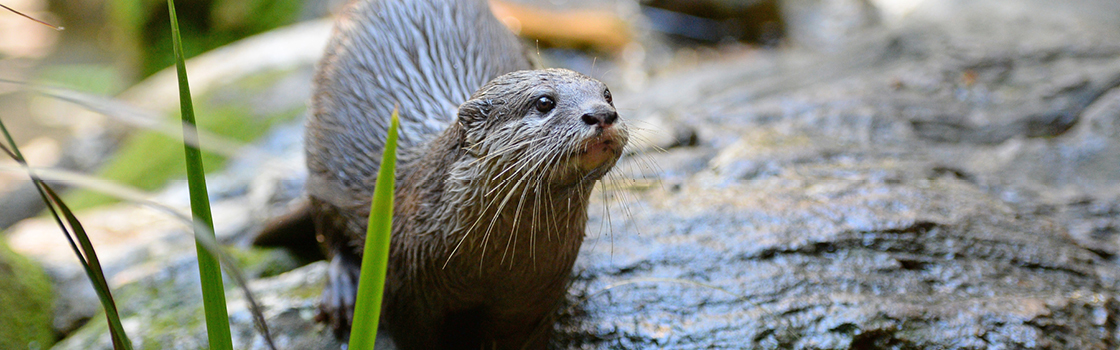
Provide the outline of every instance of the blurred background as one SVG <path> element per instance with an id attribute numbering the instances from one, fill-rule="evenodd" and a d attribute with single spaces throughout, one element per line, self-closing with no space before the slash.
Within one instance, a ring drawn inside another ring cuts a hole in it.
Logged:
<path id="1" fill-rule="evenodd" d="M 549 64 L 578 70 L 631 90 L 641 89 L 651 76 L 727 52 L 760 51 L 796 48 L 823 52 L 838 51 L 851 42 L 902 22 L 913 10 L 929 11 L 950 0 L 516 0 L 494 2 L 500 18 L 543 52 Z M 88 108 L 35 92 L 37 88 L 59 88 L 125 102 L 143 93 L 117 96 L 172 64 L 165 0 L 11 0 L 6 6 L 66 29 L 56 30 L 5 11 L 0 16 L 0 110 L 17 143 L 29 152 L 34 163 L 95 172 L 137 127 L 118 120 L 126 111 L 115 109 L 88 114 Z M 341 9 L 346 0 L 182 0 L 178 2 L 185 52 L 189 58 L 256 34 L 302 22 L 321 21 Z M 160 172 L 171 168 L 162 163 L 158 168 L 119 164 L 129 170 L 101 170 L 103 175 L 147 189 L 154 189 L 168 177 Z M 298 116 L 302 111 L 287 111 L 281 116 L 264 116 L 256 119 L 257 127 L 244 126 L 245 120 L 232 120 L 217 133 L 246 143 L 263 132 L 263 126 Z M 1092 17 L 1116 18 L 1119 7 L 1109 0 L 1084 0 L 1048 6 Z M 1035 11 L 1041 1 L 1018 1 L 994 7 L 990 11 Z M 0 172 L 0 194 L 11 192 L 23 176 Z M 157 113 L 174 101 L 145 101 L 141 106 L 131 105 Z M 78 208 L 102 202 L 106 198 L 76 199 Z M 587 32 L 569 33 L 574 26 L 557 18 L 574 20 L 575 28 L 588 26 Z M 237 119 L 242 112 L 213 111 Z M 0 229 L 15 223 L 0 216 Z M 113 173 L 144 173 L 138 179 Z"/>
<path id="2" fill-rule="evenodd" d="M 111 99 L 172 64 L 166 2 L 161 0 L 15 0 L 4 3 L 13 9 L 66 29 L 56 30 L 5 11 L 0 14 L 0 79 L 0 110 L 17 143 L 28 152 L 35 165 L 58 165 L 72 170 L 97 171 L 135 127 L 121 124 L 119 108 L 92 114 L 79 105 L 35 92 L 35 88 L 61 88 Z M 514 0 L 495 3 L 510 28 L 521 33 L 548 57 L 551 65 L 568 67 L 637 89 L 649 75 L 666 68 L 697 61 L 698 52 L 712 54 L 719 50 L 767 50 L 786 45 L 800 45 L 825 49 L 836 46 L 863 28 L 877 25 L 886 18 L 900 18 L 921 0 L 621 0 L 599 1 L 575 0 Z M 255 34 L 292 24 L 328 18 L 345 4 L 346 0 L 182 0 L 178 2 L 185 54 L 191 57 Z M 143 167 L 119 163 L 130 170 L 101 170 L 102 175 L 150 190 L 163 183 L 165 167 Z M 11 192 L 23 176 L 0 172 L 0 194 Z M 218 132 L 245 142 L 260 134 L 254 127 L 241 133 L 229 130 Z M 158 110 L 174 101 L 147 101 L 143 108 Z M 78 208 L 103 202 L 106 198 L 76 199 Z M 9 214 L 19 210 L 21 218 L 34 211 L 8 207 Z M 0 229 L 14 223 L 14 219 L 0 217 Z M 572 27 L 592 27 L 585 33 L 568 33 Z M 558 13 L 575 22 L 552 22 Z M 138 179 L 110 173 L 144 173 Z M 289 111 L 282 119 L 298 115 L 299 111 Z M 226 130 L 245 121 L 232 121 Z"/>
<path id="3" fill-rule="evenodd" d="M 182 176 L 176 150 L 160 155 L 148 153 L 171 139 L 142 132 L 150 129 L 153 116 L 172 122 L 175 116 L 167 113 L 177 102 L 137 85 L 172 64 L 166 2 L 161 0 L 18 0 L 6 2 L 5 6 L 66 29 L 57 30 L 6 11 L 0 13 L 0 92 L 0 110 L 17 143 L 28 153 L 32 164 L 91 173 L 152 191 L 174 176 Z M 767 50 L 791 43 L 786 32 L 801 36 L 806 45 L 825 47 L 846 33 L 878 22 L 883 11 L 905 12 L 914 0 L 880 0 L 887 6 L 880 8 L 871 0 L 725 0 L 703 1 L 655 0 L 643 1 L 523 0 L 495 2 L 495 9 L 504 22 L 531 42 L 550 65 L 575 69 L 630 88 L 640 88 L 648 76 L 661 69 L 696 61 L 698 51 L 713 54 L 719 50 Z M 330 16 L 345 5 L 345 0 L 182 0 L 177 2 L 186 56 L 192 57 L 256 34 L 303 22 L 321 22 L 302 30 L 319 36 L 306 42 L 322 42 Z M 247 105 L 232 107 L 227 102 L 202 100 L 202 112 L 219 115 L 200 118 L 217 124 L 203 127 L 233 141 L 250 142 L 273 124 L 299 118 L 302 104 L 249 114 Z M 34 200 L 36 196 L 21 174 L 0 171 L 0 219 L 0 230 L 42 209 Z M 71 206 L 82 208 L 111 201 L 108 197 L 86 193 L 71 196 Z M 313 58 L 322 50 L 318 47 L 278 49 L 281 62 L 293 51 L 302 51 Z M 224 162 L 224 156 L 211 153 L 207 158 L 211 171 Z M 195 93 L 204 93 L 208 72 L 189 72 L 204 84 Z M 806 22 L 800 30 L 789 26 L 790 20 Z M 250 62 L 239 75 L 260 68 Z"/>

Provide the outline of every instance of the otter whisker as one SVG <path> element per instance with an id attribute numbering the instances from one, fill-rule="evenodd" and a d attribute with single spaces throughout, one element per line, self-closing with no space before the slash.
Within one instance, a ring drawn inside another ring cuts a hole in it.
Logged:
<path id="1" fill-rule="evenodd" d="M 489 192 L 486 193 L 486 196 L 491 196 L 498 192 L 504 191 L 509 183 L 509 177 L 506 177 L 507 173 L 516 173 L 521 171 L 532 159 L 527 157 L 523 157 L 519 160 L 515 161 L 512 166 L 504 167 L 505 168 L 494 177 L 503 179 L 503 182 L 498 185 L 491 188 Z"/>
<path id="2" fill-rule="evenodd" d="M 507 156 L 512 152 L 524 149 L 527 142 L 531 141 L 531 135 L 527 135 L 523 134 L 519 135 L 516 133 L 512 136 L 517 138 L 508 140 L 507 143 L 500 148 L 490 151 L 484 156 L 472 161 L 471 166 L 478 162 L 486 162 L 495 159 Z M 500 133 L 492 136 L 496 138 L 505 138 L 505 133 Z"/>
<path id="3" fill-rule="evenodd" d="M 520 172 L 524 171 L 524 167 L 532 163 L 529 163 L 535 158 L 531 156 L 523 156 L 519 158 L 522 158 L 513 162 L 515 163 L 511 166 L 505 167 L 494 177 L 501 178 L 505 178 L 504 176 L 512 170 L 516 170 L 513 172 Z M 491 195 L 496 191 L 502 188 L 501 186 L 495 186 L 491 191 L 487 193 L 487 197 Z M 529 141 L 525 141 L 516 145 L 518 146 L 526 146 L 530 145 Z M 511 156 L 514 154 L 510 154 Z M 507 157 L 503 157 L 503 159 Z"/>
<path id="4" fill-rule="evenodd" d="M 493 187 L 482 198 L 490 197 L 492 198 L 481 210 L 471 225 L 463 232 L 463 236 L 455 246 L 443 265 L 444 269 L 448 265 L 450 261 L 456 254 L 470 235 L 487 216 L 491 207 L 497 203 L 498 196 L 492 196 L 495 190 L 508 186 L 509 180 L 501 180 L 504 177 L 498 176 L 495 178 L 485 178 L 481 179 L 475 178 L 474 181 L 479 181 L 477 187 L 484 190 L 488 187 Z M 487 242 L 489 230 L 487 232 L 483 239 L 483 245 Z M 499 184 L 492 186 L 487 186 L 495 180 L 499 180 Z M 493 217 L 496 218 L 500 210 L 498 210 Z M 485 250 L 484 248 L 481 256 L 484 256 Z M 509 169 L 503 169 L 503 173 Z M 480 258 L 480 265 L 482 261 Z"/>
<path id="5" fill-rule="evenodd" d="M 613 222 L 611 216 L 611 212 L 609 206 L 609 201 L 607 191 L 604 189 L 599 189 L 603 197 L 603 210 L 605 214 L 606 219 L 605 221 L 607 226 L 610 243 L 610 256 L 613 257 L 614 242 L 613 229 Z"/>
<path id="6" fill-rule="evenodd" d="M 529 186 L 533 188 L 540 188 L 544 177 L 549 173 L 545 169 L 555 168 L 556 164 L 554 161 L 555 156 L 546 158 L 550 153 L 555 154 L 551 148 L 541 148 L 535 150 L 527 156 L 531 159 L 540 159 L 532 168 L 525 173 L 526 176 L 531 176 L 532 182 L 535 186 Z M 527 187 L 522 193 L 522 197 L 518 204 L 518 207 L 514 216 L 513 229 L 514 234 L 519 231 L 517 229 L 520 224 L 520 213 L 523 208 L 525 197 L 531 193 Z M 540 194 L 536 193 L 534 196 L 539 203 Z M 535 224 L 531 223 L 531 233 L 534 229 Z"/>
<path id="7" fill-rule="evenodd" d="M 612 194 L 612 198 L 616 200 L 623 211 L 624 215 L 632 220 L 628 220 L 628 227 L 633 228 L 639 236 L 641 234 L 641 230 L 633 220 L 633 211 L 630 207 L 629 203 L 637 203 L 637 205 L 643 205 L 641 201 L 636 201 L 633 196 L 632 192 L 625 187 L 619 186 L 613 186 L 610 190 Z M 628 181 L 634 181 L 631 179 L 627 180 L 621 178 L 621 176 L 613 172 L 606 177 L 607 182 Z"/>
<path id="8" fill-rule="evenodd" d="M 548 219 L 552 218 L 556 215 L 556 211 L 551 207 L 552 201 L 551 186 L 545 180 L 549 172 L 545 171 L 539 171 L 536 177 L 534 188 L 538 189 L 534 197 L 536 202 L 533 209 L 533 218 L 531 222 L 530 239 L 530 257 L 533 264 L 534 270 L 536 270 L 536 244 L 537 234 L 540 228 L 545 229 L 546 235 L 550 235 Z M 547 157 L 547 169 L 553 169 L 558 166 L 558 162 L 560 153 L 557 151 L 558 147 L 552 147 L 547 149 L 542 149 L 541 153 Z M 540 220 L 543 207 L 546 204 L 550 206 L 548 209 L 543 211 L 545 219 L 542 226 L 537 224 Z M 546 203 L 541 203 L 541 200 L 547 198 Z M 558 144 L 551 142 L 546 142 L 546 144 Z"/>
<path id="9" fill-rule="evenodd" d="M 486 217 L 485 213 L 487 213 L 492 206 L 497 203 L 498 196 L 494 196 L 495 192 L 499 192 L 504 190 L 512 184 L 507 177 L 503 176 L 509 169 L 514 168 L 521 162 L 528 162 L 530 158 L 523 158 L 515 162 L 512 166 L 506 167 L 497 175 L 493 178 L 486 178 L 479 180 L 483 182 L 478 186 L 483 189 L 488 187 L 491 189 L 486 192 L 483 198 L 489 197 L 492 198 L 482 210 L 479 216 L 468 230 L 469 231 L 473 231 L 481 220 Z M 497 185 L 491 186 L 485 185 L 490 183 L 495 180 L 501 181 Z"/>
<path id="10" fill-rule="evenodd" d="M 486 206 L 482 213 L 487 213 L 490 207 L 497 203 L 500 196 L 494 196 L 495 193 L 513 193 L 511 186 L 516 186 L 520 185 L 520 181 L 516 183 L 512 182 L 513 177 L 501 176 L 497 176 L 498 184 L 493 186 L 485 195 L 492 198 Z M 521 157 L 521 159 L 513 162 L 514 164 L 503 169 L 499 174 L 506 174 L 511 169 L 519 168 L 519 165 L 523 166 L 529 164 L 533 158 Z M 493 216 L 494 220 L 491 221 L 490 227 L 492 227 L 498 217 L 501 213 L 505 203 L 503 202 Z M 471 226 L 470 231 L 473 231 L 486 215 L 480 215 L 473 225 Z M 490 229 L 488 229 L 483 239 L 483 245 L 488 240 Z M 496 179 L 486 179 L 487 183 Z"/>
<path id="11" fill-rule="evenodd" d="M 490 186 L 492 187 L 483 198 L 491 198 L 480 213 L 475 221 L 468 230 L 468 233 L 473 232 L 486 217 L 492 217 L 489 227 L 492 227 L 496 219 L 500 216 L 504 202 L 491 214 L 490 208 L 499 203 L 500 194 L 513 189 L 509 187 L 516 185 L 507 177 L 502 176 L 495 179 L 485 179 L 485 183 L 490 183 L 494 180 L 500 181 L 496 185 Z M 481 243 L 482 253 L 484 259 L 486 243 L 488 240 L 490 231 L 488 228 L 484 233 Z M 503 173 L 508 170 L 506 168 Z M 483 261 L 480 258 L 480 263 Z"/>
<path id="12" fill-rule="evenodd" d="M 502 259 L 500 263 L 504 263 L 506 255 L 511 245 L 516 243 L 516 237 L 518 232 L 518 227 L 520 223 L 520 217 L 525 201 L 526 196 L 530 192 L 529 187 L 531 186 L 527 186 L 521 191 L 521 195 L 514 213 L 512 226 L 507 243 Z M 546 162 L 543 159 L 537 162 L 530 170 L 524 172 L 522 178 L 519 182 L 527 179 L 536 173 L 538 169 L 543 169 L 542 165 Z M 515 256 L 510 256 L 511 262 L 510 268 L 512 269 Z M 516 249 L 514 249 L 514 255 L 516 254 Z M 536 158 L 537 157 L 532 157 L 529 159 Z"/>
<path id="13" fill-rule="evenodd" d="M 524 173 L 508 192 L 506 192 L 504 197 L 498 207 L 495 214 L 492 218 L 490 223 L 485 231 L 481 245 L 482 253 L 480 259 L 480 270 L 485 256 L 485 252 L 488 246 L 487 243 L 494 227 L 497 222 L 501 217 L 505 207 L 516 192 L 518 188 L 525 189 L 520 185 L 524 184 L 528 184 L 523 181 L 528 177 L 529 173 Z M 514 234 L 511 231 L 511 236 Z"/>
<path id="14" fill-rule="evenodd" d="M 556 213 L 554 205 L 554 200 L 552 196 L 553 191 L 550 184 L 545 187 L 544 195 L 547 196 L 547 202 L 549 206 L 549 214 L 547 218 L 552 219 L 552 223 L 545 222 L 546 228 L 550 228 L 552 230 L 546 230 L 546 239 L 551 242 L 551 232 L 558 229 L 559 218 L 557 218 L 551 213 Z M 564 148 L 559 146 L 557 146 L 550 149 L 549 156 L 550 163 L 554 165 L 551 169 L 555 169 L 560 164 L 565 164 L 567 160 L 562 152 Z M 542 172 L 539 177 L 538 182 L 544 183 L 546 178 L 549 174 L 545 172 Z M 560 143 L 549 143 L 552 144 L 560 145 Z"/>
<path id="15" fill-rule="evenodd" d="M 532 211 L 531 213 L 529 242 L 530 246 L 530 259 L 534 272 L 537 268 L 536 263 L 536 234 L 538 227 L 537 223 L 540 217 L 540 210 L 542 194 L 538 193 L 533 196 Z M 538 181 L 535 185 L 536 188 L 540 188 L 542 184 Z"/>

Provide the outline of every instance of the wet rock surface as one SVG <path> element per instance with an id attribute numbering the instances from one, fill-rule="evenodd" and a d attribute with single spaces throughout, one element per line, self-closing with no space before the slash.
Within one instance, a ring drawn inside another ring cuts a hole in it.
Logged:
<path id="1" fill-rule="evenodd" d="M 597 195 L 568 301 L 557 317 L 555 348 L 962 349 L 1114 349 L 1118 346 L 1120 223 L 1120 31 L 1120 6 L 1106 0 L 1080 0 L 1060 9 L 1045 1 L 925 1 L 902 19 L 886 18 L 847 37 L 833 48 L 808 48 L 809 41 L 776 50 L 724 51 L 651 78 L 639 90 L 614 89 L 620 113 L 645 130 L 634 139 L 650 141 L 620 163 Z M 181 225 L 135 227 L 143 247 L 103 253 L 133 341 L 195 348 L 205 342 L 191 240 Z M 264 151 L 236 159 L 210 182 L 220 239 L 241 249 L 263 218 L 283 211 L 285 201 L 297 196 L 303 177 L 298 122 L 277 128 L 253 146 Z M 322 262 L 274 276 L 276 268 L 259 268 L 253 285 L 281 349 L 326 349 L 340 346 L 323 327 L 311 321 L 325 275 Z M 236 348 L 263 349 L 237 290 L 229 291 Z M 90 322 L 55 348 L 66 349 L 108 348 L 103 322 Z M 50 222 L 24 223 L 9 237 L 15 249 L 31 249 L 18 238 L 50 234 Z M 58 286 L 80 280 L 72 268 L 40 256 Z M 89 310 L 72 315 L 67 327 L 96 315 Z M 174 185 L 162 197 L 185 198 L 184 186 Z M 84 299 L 64 295 L 59 303 L 82 304 Z M 245 253 L 284 262 L 270 253 Z"/>
<path id="2" fill-rule="evenodd" d="M 952 174 L 945 174 L 919 161 L 897 159 L 899 154 L 869 153 L 781 166 L 780 174 L 745 181 L 706 171 L 678 190 L 653 191 L 632 202 L 622 201 L 617 205 L 630 207 L 631 214 L 614 215 L 615 231 L 586 246 L 572 292 L 572 302 L 558 328 L 569 348 L 734 348 L 815 349 L 882 348 L 1014 348 L 1105 349 L 1112 345 L 1117 303 L 1096 269 L 1107 268 L 1097 255 L 1077 245 L 1054 224 L 1018 217 L 1013 209 Z"/>
<path id="3" fill-rule="evenodd" d="M 789 52 L 708 64 L 653 84 L 636 109 L 700 129 L 699 146 L 652 157 L 659 160 L 684 151 L 707 162 L 697 173 L 694 163 L 658 162 L 666 186 L 620 197 L 613 206 L 609 234 L 585 245 L 571 300 L 557 327 L 565 348 L 990 349 L 1111 349 L 1116 347 L 1115 253 L 1117 185 L 1120 179 L 1115 121 L 1120 115 L 1116 96 L 1120 86 L 1120 36 L 1095 22 L 1061 11 L 1048 12 L 1030 2 L 1015 2 L 1029 10 L 999 13 L 1006 2 L 942 2 L 917 9 L 908 22 L 832 56 Z"/>

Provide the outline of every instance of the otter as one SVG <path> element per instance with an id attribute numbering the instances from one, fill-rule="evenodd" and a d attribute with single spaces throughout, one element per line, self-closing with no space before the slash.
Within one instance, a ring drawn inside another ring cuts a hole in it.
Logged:
<path id="1" fill-rule="evenodd" d="M 519 40 L 493 17 L 485 0 L 361 0 L 350 4 L 338 20 L 314 79 L 314 94 L 305 134 L 308 175 L 305 206 L 266 228 L 263 238 L 271 231 L 311 226 L 329 262 L 328 282 L 324 290 L 318 319 L 329 323 L 341 339 L 349 335 L 370 199 L 392 110 L 399 108 L 400 123 L 397 183 L 388 270 L 381 322 L 399 349 L 544 349 L 549 338 L 550 316 L 565 294 L 571 271 L 586 230 L 588 197 L 598 181 L 614 166 L 628 140 L 627 126 L 617 113 L 609 90 L 601 81 L 564 69 L 532 70 L 532 59 Z"/>

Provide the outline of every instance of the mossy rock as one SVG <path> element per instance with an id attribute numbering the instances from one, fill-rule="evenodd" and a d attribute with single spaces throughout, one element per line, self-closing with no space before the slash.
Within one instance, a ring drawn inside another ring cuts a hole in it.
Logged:
<path id="1" fill-rule="evenodd" d="M 207 349 L 207 335 L 197 274 L 197 265 L 192 259 L 176 258 L 159 267 L 159 271 L 120 286 L 114 292 L 125 329 L 136 350 L 190 350 Z M 262 309 L 279 349 L 321 350 L 338 349 L 342 346 L 325 326 L 314 321 L 318 303 L 327 275 L 327 262 L 319 261 L 276 276 L 252 281 L 250 287 Z M 234 349 L 266 350 L 265 344 L 254 325 L 242 292 L 227 280 L 226 295 Z M 101 320 L 88 323 L 57 344 L 52 350 L 113 350 L 102 315 L 93 317 Z M 260 256 L 272 254 L 267 251 L 233 253 L 245 260 L 259 260 Z M 245 255 L 258 255 L 246 259 Z"/>
<path id="2" fill-rule="evenodd" d="M 296 257 L 286 250 L 281 248 L 250 248 L 248 249 L 228 249 L 227 251 L 238 263 L 244 274 L 250 278 L 255 279 L 271 277 L 287 272 L 304 265 L 309 262 L 302 262 Z"/>
<path id="3" fill-rule="evenodd" d="M 45 349 L 52 346 L 54 339 L 51 326 L 54 296 L 49 279 L 42 269 L 28 259 L 14 252 L 0 239 L 0 310 L 4 310 L 0 315 L 0 349 Z"/>

